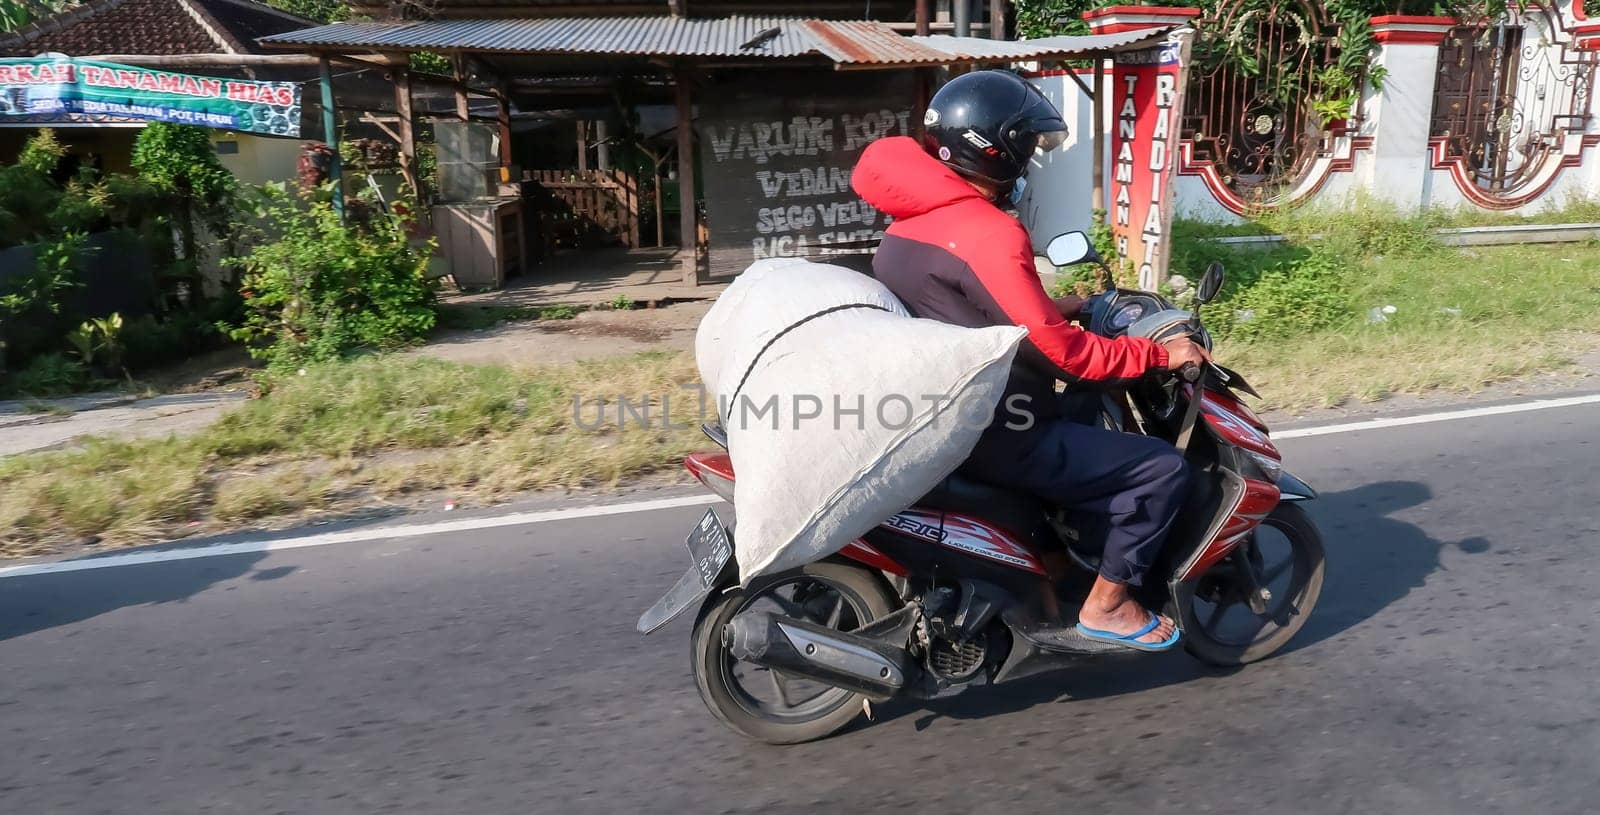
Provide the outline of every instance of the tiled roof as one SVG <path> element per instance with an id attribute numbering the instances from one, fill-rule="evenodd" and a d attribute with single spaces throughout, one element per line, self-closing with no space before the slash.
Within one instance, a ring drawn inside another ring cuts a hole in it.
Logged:
<path id="1" fill-rule="evenodd" d="M 256 38 L 308 28 L 316 23 L 250 0 L 94 0 L 8 34 L 0 34 L 0 56 L 25 57 L 45 52 L 60 52 L 74 57 L 107 54 L 144 54 L 160 56 L 207 53 L 263 53 L 255 43 Z"/>

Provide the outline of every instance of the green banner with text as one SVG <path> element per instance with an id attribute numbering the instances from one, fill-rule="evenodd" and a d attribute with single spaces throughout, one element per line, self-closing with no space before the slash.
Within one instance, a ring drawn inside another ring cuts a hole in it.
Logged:
<path id="1" fill-rule="evenodd" d="M 292 137 L 300 136 L 301 90 L 297 83 L 205 77 L 70 58 L 36 58 L 32 59 L 0 59 L 0 121 L 33 121 L 45 123 L 64 115 L 103 116 L 175 122 L 243 132 Z"/>

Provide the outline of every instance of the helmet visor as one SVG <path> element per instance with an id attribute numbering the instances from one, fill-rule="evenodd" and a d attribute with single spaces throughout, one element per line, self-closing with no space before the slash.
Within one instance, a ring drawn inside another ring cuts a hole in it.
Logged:
<path id="1" fill-rule="evenodd" d="M 1069 134 L 1064 125 L 1061 129 L 1044 131 L 1039 133 L 1035 151 L 1041 154 L 1051 152 L 1061 147 Z"/>

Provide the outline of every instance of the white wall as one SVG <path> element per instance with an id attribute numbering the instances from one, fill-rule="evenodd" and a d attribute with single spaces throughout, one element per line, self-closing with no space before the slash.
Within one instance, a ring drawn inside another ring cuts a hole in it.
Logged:
<path id="1" fill-rule="evenodd" d="M 295 177 L 296 167 L 303 139 L 269 137 L 221 130 L 213 132 L 213 144 L 230 143 L 237 145 L 237 152 L 230 154 L 219 153 L 219 160 L 242 184 L 258 185 L 270 181 L 288 181 Z"/>
<path id="2" fill-rule="evenodd" d="M 1029 230 L 1037 251 L 1041 252 L 1052 237 L 1067 231 L 1087 231 L 1091 225 L 1093 174 L 1091 123 L 1093 105 L 1072 77 L 1058 73 L 1029 78 L 1060 111 L 1069 129 L 1068 137 L 1062 148 L 1044 156 L 1036 156 L 1027 176 L 1028 182 L 1018 208 L 1020 219 Z M 1084 80 L 1092 83 L 1092 75 L 1085 75 Z"/>

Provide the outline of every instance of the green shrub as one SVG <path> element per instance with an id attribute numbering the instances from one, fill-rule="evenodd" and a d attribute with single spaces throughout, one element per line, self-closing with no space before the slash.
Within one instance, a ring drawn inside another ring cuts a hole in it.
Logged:
<path id="1" fill-rule="evenodd" d="M 376 210 L 362 225 L 344 223 L 326 194 L 304 198 L 291 195 L 283 185 L 269 185 L 261 189 L 257 212 L 264 224 L 262 239 L 249 254 L 234 261 L 242 267 L 241 293 L 245 315 L 241 322 L 226 327 L 230 336 L 251 346 L 251 353 L 278 369 L 334 359 L 358 349 L 391 349 L 421 340 L 436 322 L 435 293 L 426 271 L 428 251 L 411 248 L 402 218 Z"/>
<path id="2" fill-rule="evenodd" d="M 231 173 L 222 165 L 210 140 L 209 130 L 198 126 L 151 121 L 141 132 L 135 142 L 131 162 L 141 179 L 166 196 L 180 237 L 183 258 L 191 264 L 198 253 L 199 227 L 203 225 L 215 236 L 225 238 L 231 236 L 237 183 Z M 194 277 L 191 267 L 188 276 Z"/>
<path id="3" fill-rule="evenodd" d="M 146 315 L 128 320 L 121 333 L 125 365 L 132 371 L 139 371 L 174 362 L 217 347 L 225 337 L 215 324 L 220 320 L 233 315 L 223 314 L 227 309 L 207 308 L 197 311 L 176 312 L 162 317 Z"/>
<path id="4" fill-rule="evenodd" d="M 34 268 L 28 273 L 12 277 L 0 284 L 0 350 L 8 366 L 23 365 L 35 354 L 58 349 L 62 339 L 80 317 L 70 313 L 66 306 L 68 293 L 79 285 L 76 272 L 76 258 L 85 243 L 82 234 L 67 234 L 56 240 L 38 245 L 34 257 Z"/>
<path id="5" fill-rule="evenodd" d="M 1307 333 L 1336 324 L 1352 314 L 1346 261 L 1326 250 L 1313 250 L 1306 256 L 1281 262 L 1256 275 L 1239 275 L 1241 279 L 1230 281 L 1221 298 L 1206 310 L 1204 318 L 1209 329 L 1219 337 L 1231 340 L 1244 340 L 1284 337 Z"/>
<path id="6" fill-rule="evenodd" d="M 55 397 L 85 390 L 97 383 L 88 366 L 61 353 L 35 355 L 22 369 L 10 373 L 0 391 L 9 396 L 19 396 L 39 398 Z"/>

